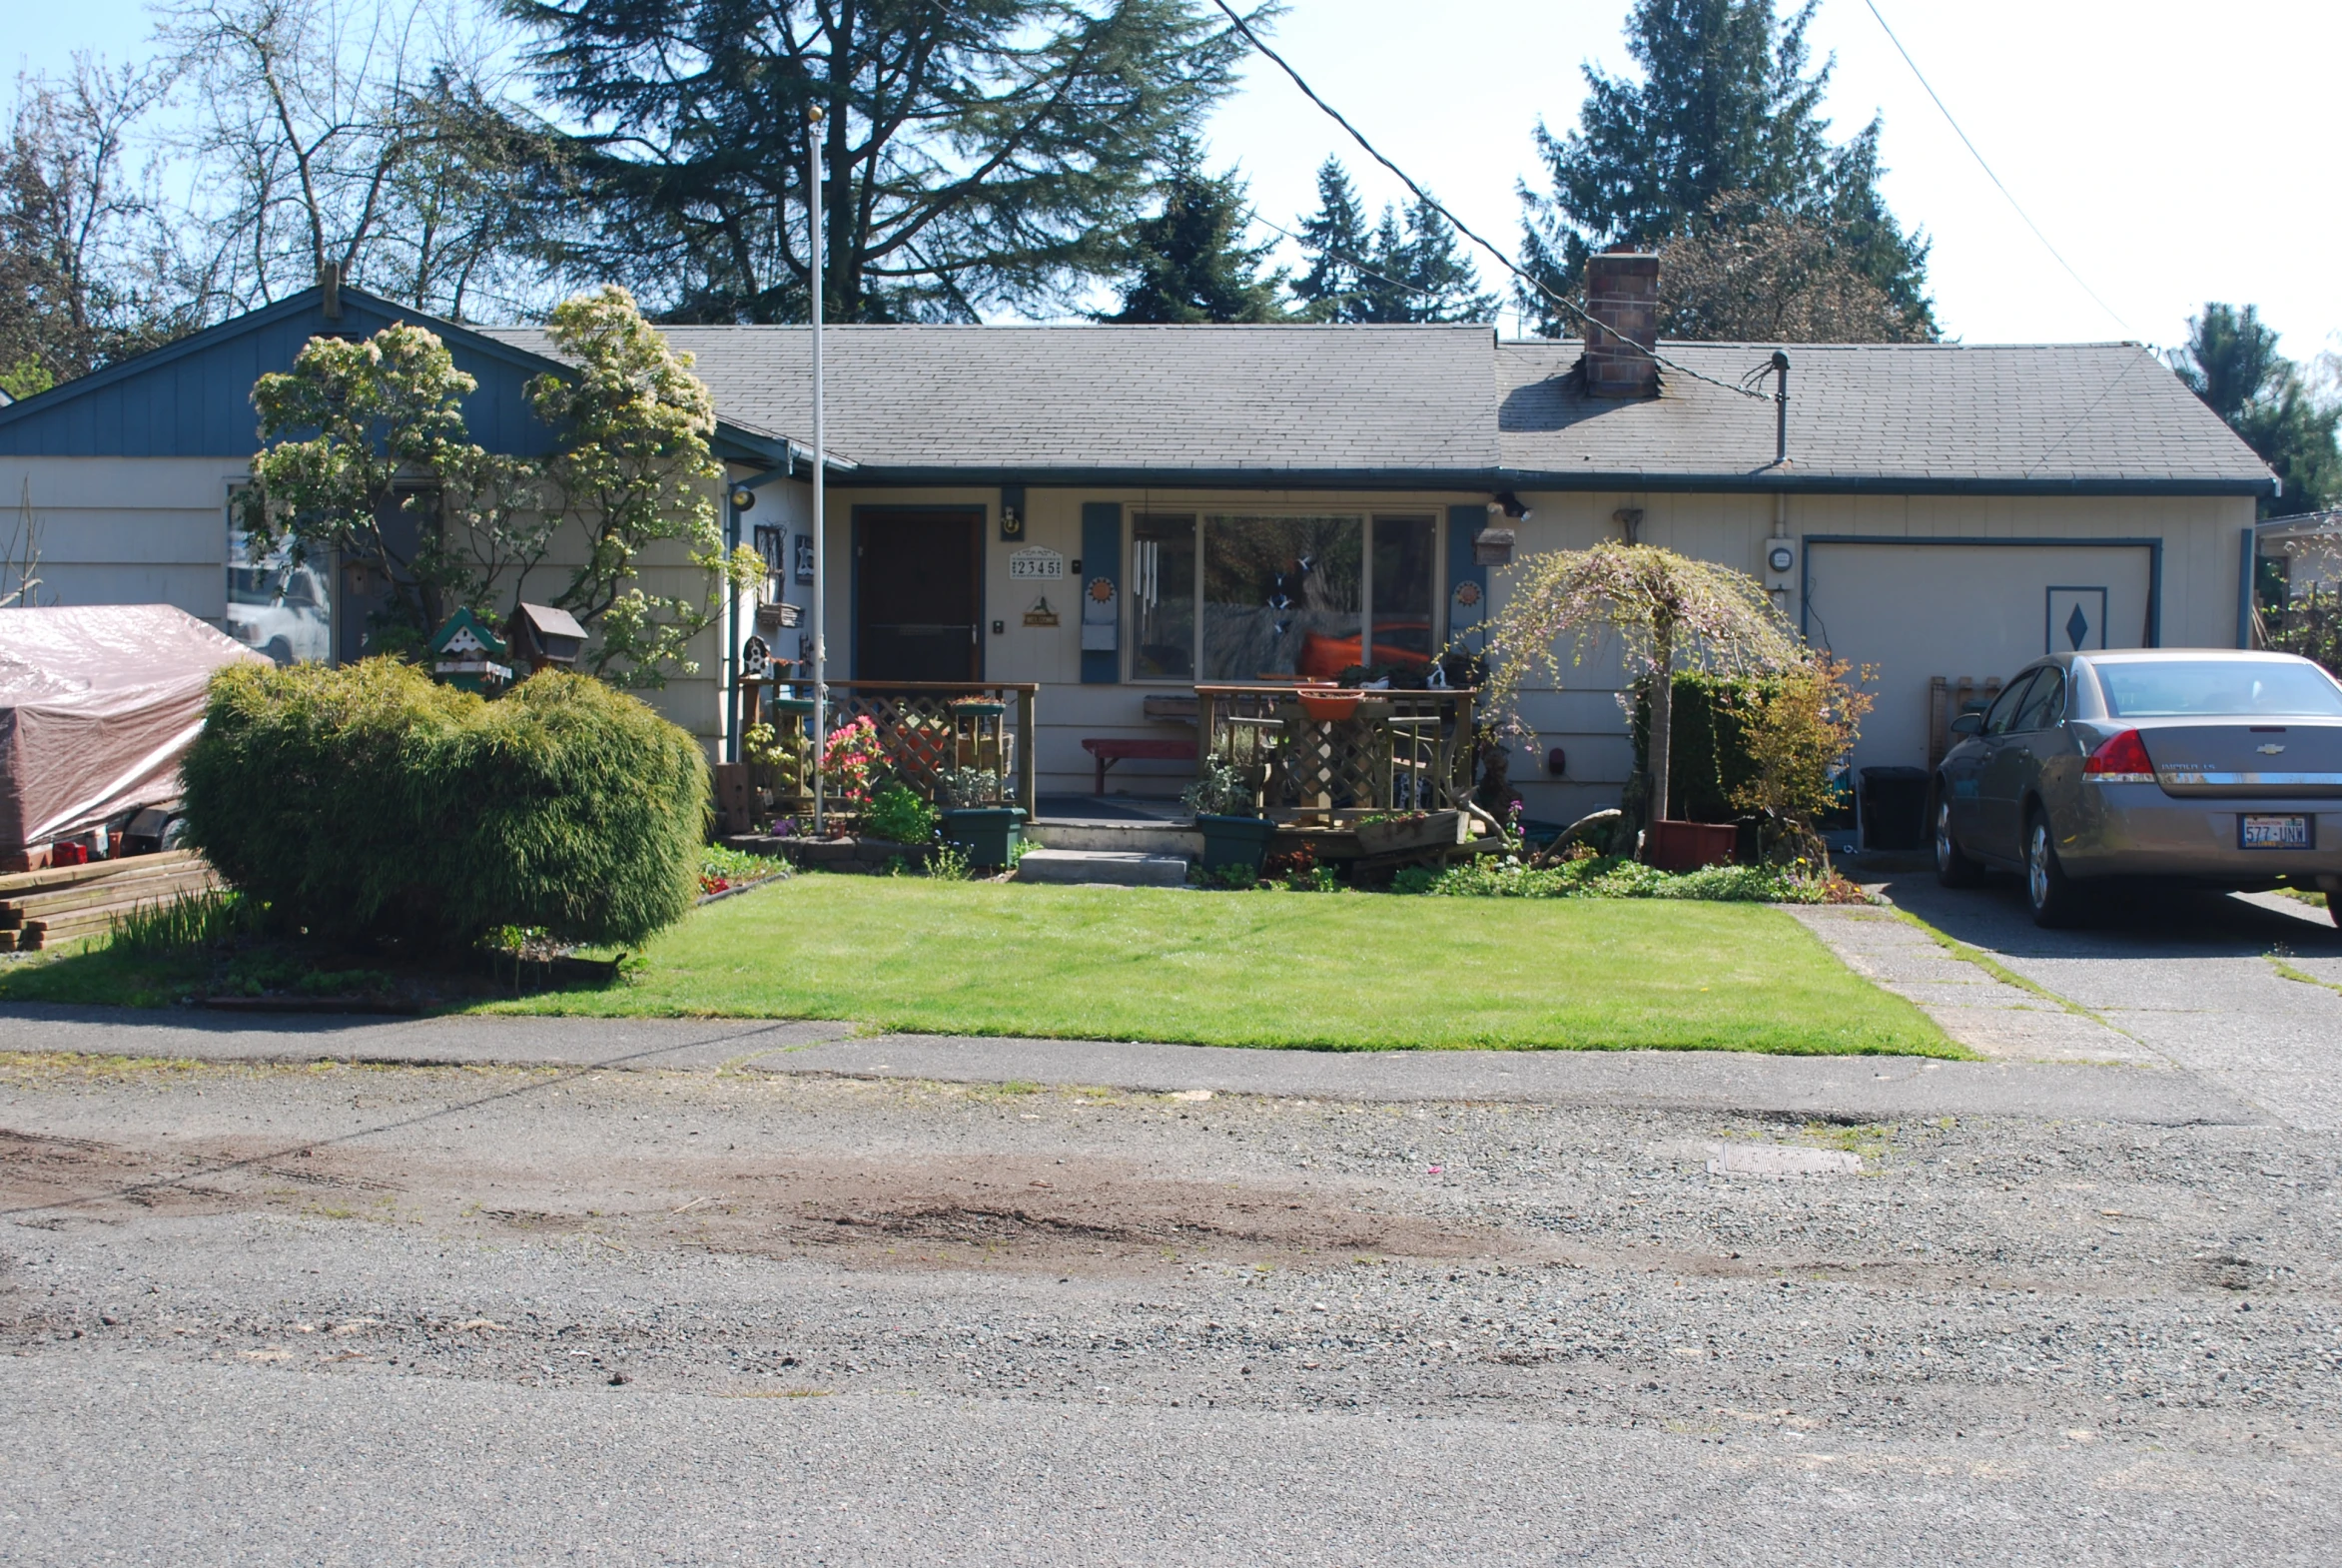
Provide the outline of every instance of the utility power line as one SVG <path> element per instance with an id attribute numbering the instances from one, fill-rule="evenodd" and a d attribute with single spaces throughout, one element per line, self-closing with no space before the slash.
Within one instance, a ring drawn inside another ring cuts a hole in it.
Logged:
<path id="1" fill-rule="evenodd" d="M 2129 325 L 2081 276 L 2048 239 L 1993 170 L 1958 123 L 1880 11 L 1874 0 L 1865 0 L 1866 6 L 1966 150 L 2035 238 L 2084 293 L 2126 333 L 2134 332 Z"/>
<path id="2" fill-rule="evenodd" d="M 1348 119 L 1318 94 L 1291 64 L 1269 47 L 1225 0 L 1213 2 L 1254 50 L 1277 66 L 1315 106 L 1337 123 L 1368 155 L 1397 178 L 1420 201 L 1448 221 L 1460 233 L 1494 258 L 1507 272 L 1582 322 L 1606 328 L 1575 302 L 1559 294 L 1515 264 L 1508 255 L 1472 229 L 1373 145 Z M 1771 395 L 1689 369 L 1652 350 L 1619 337 L 1620 341 L 1670 371 L 1755 400 L 1772 401 Z"/>

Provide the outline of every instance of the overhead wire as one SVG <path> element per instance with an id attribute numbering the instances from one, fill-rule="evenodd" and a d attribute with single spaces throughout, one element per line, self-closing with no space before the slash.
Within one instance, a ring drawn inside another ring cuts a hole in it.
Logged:
<path id="1" fill-rule="evenodd" d="M 2035 238 L 2084 293 L 2111 319 L 2127 333 L 2133 332 L 2127 321 L 2092 288 L 2054 246 L 1997 175 L 1953 116 L 1880 11 L 1875 0 L 1865 0 L 1866 6 L 1963 146 Z"/>
<path id="2" fill-rule="evenodd" d="M 1337 123 L 1366 154 L 1396 177 L 1422 204 L 1439 214 L 1462 235 L 1493 257 L 1505 270 L 1547 300 L 1587 325 L 1606 327 L 1580 305 L 1558 293 L 1514 263 L 1508 255 L 1472 229 L 1369 141 L 1343 114 L 1319 95 L 1289 62 L 1267 45 L 1226 0 L 1213 0 L 1216 7 L 1254 50 L 1277 66 L 1315 106 Z M 1642 345 L 1621 338 L 1617 340 L 1662 367 L 1680 375 L 1756 400 L 1772 401 L 1771 395 L 1698 372 Z"/>

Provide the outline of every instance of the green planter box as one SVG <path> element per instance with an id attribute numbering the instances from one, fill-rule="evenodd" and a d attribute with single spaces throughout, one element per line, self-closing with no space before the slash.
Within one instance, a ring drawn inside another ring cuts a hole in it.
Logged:
<path id="1" fill-rule="evenodd" d="M 1203 842 L 1202 869 L 1208 873 L 1229 866 L 1242 866 L 1258 873 L 1275 824 L 1260 818 L 1197 814 L 1195 823 Z"/>
<path id="2" fill-rule="evenodd" d="M 952 808 L 941 813 L 943 839 L 966 849 L 972 865 L 979 867 L 1005 867 L 1012 862 L 1012 847 L 1019 840 L 1026 813 L 1022 807 Z"/>

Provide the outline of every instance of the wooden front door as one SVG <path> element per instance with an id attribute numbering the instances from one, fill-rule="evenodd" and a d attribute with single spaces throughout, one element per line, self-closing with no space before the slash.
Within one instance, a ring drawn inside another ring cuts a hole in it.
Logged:
<path id="1" fill-rule="evenodd" d="M 854 678 L 866 681 L 972 681 L 981 678 L 981 536 L 984 512 L 964 509 L 872 509 L 855 513 L 856 601 Z"/>

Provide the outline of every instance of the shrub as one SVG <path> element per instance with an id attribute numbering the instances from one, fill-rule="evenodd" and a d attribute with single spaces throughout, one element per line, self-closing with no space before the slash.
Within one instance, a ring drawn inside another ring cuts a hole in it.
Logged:
<path id="1" fill-rule="evenodd" d="M 912 845 L 925 844 L 934 837 L 939 818 L 937 811 L 909 788 L 901 785 L 892 785 L 879 792 L 865 811 L 862 825 L 869 834 L 878 838 Z"/>
<path id="2" fill-rule="evenodd" d="M 540 927 L 561 942 L 637 945 L 683 916 L 698 892 L 698 861 L 709 813 L 708 770 L 696 741 L 636 700 L 587 677 L 551 672 L 535 675 L 495 702 L 433 682 L 415 667 L 378 658 L 351 667 L 232 665 L 213 678 L 206 728 L 184 761 L 189 838 L 241 892 L 266 904 L 277 921 L 331 937 L 387 936 L 463 945 L 500 926 Z"/>
<path id="3" fill-rule="evenodd" d="M 1868 902 L 1861 890 L 1831 871 L 1808 865 L 1718 865 L 1684 873 L 1669 873 L 1629 859 L 1593 857 L 1549 867 L 1531 867 L 1509 858 L 1498 861 L 1483 859 L 1441 871 L 1411 867 L 1397 873 L 1392 885 L 1397 893 L 1457 897 L 1575 898 L 1618 899 L 1635 898 L 1730 902 L 1845 903 Z"/>

